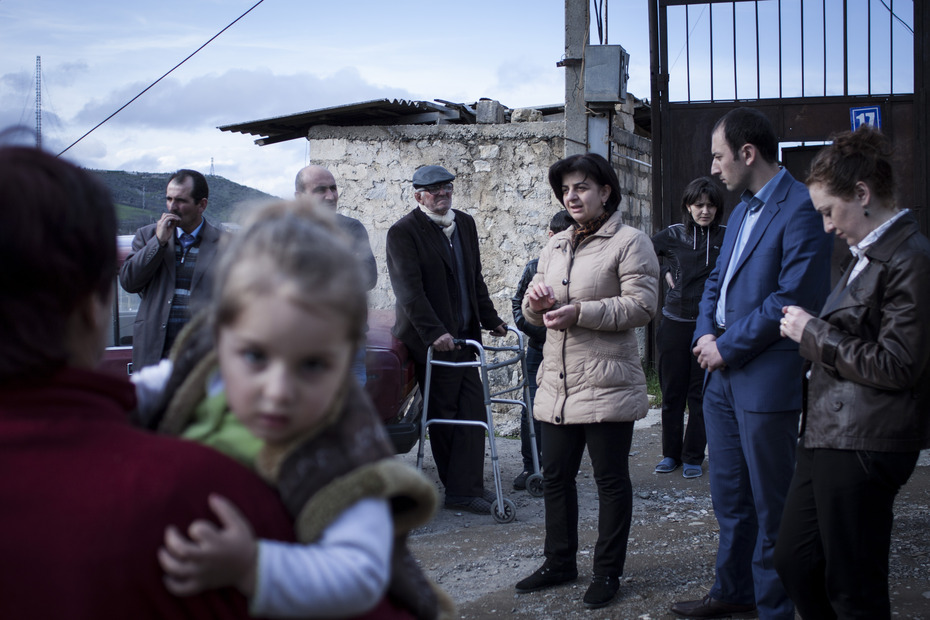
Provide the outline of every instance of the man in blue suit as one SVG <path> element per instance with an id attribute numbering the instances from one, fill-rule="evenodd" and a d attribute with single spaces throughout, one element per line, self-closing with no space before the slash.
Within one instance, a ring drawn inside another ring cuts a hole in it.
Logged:
<path id="1" fill-rule="evenodd" d="M 707 373 L 705 381 L 704 413 L 709 453 L 711 493 L 720 531 L 714 586 L 702 600 L 677 602 L 670 609 L 681 617 L 716 618 L 752 612 L 757 607 L 760 618 L 794 620 L 794 609 L 771 563 L 783 507 L 794 468 L 801 405 L 802 361 L 795 344 L 778 333 L 783 306 L 795 304 L 818 312 L 829 291 L 829 272 L 832 243 L 812 205 L 806 187 L 777 164 L 777 137 L 769 119 L 756 110 L 738 107 L 719 119 L 712 134 L 712 174 L 718 176 L 729 190 L 741 193 L 741 202 L 732 213 L 716 267 L 706 282 L 696 327 L 694 353 Z"/>

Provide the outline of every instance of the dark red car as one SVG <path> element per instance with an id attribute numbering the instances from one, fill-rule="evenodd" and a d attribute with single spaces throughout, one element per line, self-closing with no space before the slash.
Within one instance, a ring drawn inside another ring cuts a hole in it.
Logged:
<path id="1" fill-rule="evenodd" d="M 390 310 L 370 310 L 366 354 L 367 378 L 366 389 L 381 417 L 398 453 L 407 453 L 419 438 L 419 425 L 422 412 L 422 400 L 415 378 L 414 365 L 405 346 L 391 334 L 395 314 Z M 132 341 L 133 325 L 140 300 L 139 295 L 127 293 L 115 278 L 115 291 L 112 315 L 112 329 L 108 336 L 107 347 L 100 369 L 111 374 L 126 376 L 132 374 Z M 118 262 L 120 267 L 131 250 L 133 235 L 122 235 L 117 238 Z"/>

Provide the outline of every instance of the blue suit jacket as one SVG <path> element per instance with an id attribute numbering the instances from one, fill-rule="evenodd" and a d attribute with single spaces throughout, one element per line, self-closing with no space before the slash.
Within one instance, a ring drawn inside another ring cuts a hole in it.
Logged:
<path id="1" fill-rule="evenodd" d="M 725 371 L 730 373 L 734 398 L 741 408 L 757 412 L 801 410 L 802 361 L 796 343 L 780 336 L 779 327 L 783 305 L 797 305 L 817 316 L 829 292 L 830 260 L 833 236 L 824 233 L 821 216 L 814 210 L 806 187 L 786 172 L 763 207 L 728 285 L 726 300 L 726 331 L 717 338 L 718 349 L 727 365 Z M 718 296 L 747 207 L 742 201 L 732 212 L 716 266 L 706 282 L 694 336 L 695 343 L 702 335 L 715 333 L 715 314 Z"/>

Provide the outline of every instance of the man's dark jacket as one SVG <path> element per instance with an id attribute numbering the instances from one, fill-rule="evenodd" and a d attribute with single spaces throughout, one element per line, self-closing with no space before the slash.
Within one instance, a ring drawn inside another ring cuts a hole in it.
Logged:
<path id="1" fill-rule="evenodd" d="M 535 348 L 541 353 L 546 337 L 546 328 L 542 326 L 536 326 L 526 320 L 523 314 L 522 307 L 523 298 L 537 272 L 538 264 L 538 257 L 530 261 L 525 267 L 515 295 L 511 299 L 513 315 L 516 327 L 527 336 L 528 346 Z"/>
<path id="2" fill-rule="evenodd" d="M 159 363 L 165 344 L 169 317 L 176 284 L 176 237 L 173 233 L 165 246 L 161 246 L 156 234 L 157 224 L 151 224 L 137 229 L 132 244 L 132 248 L 121 268 L 119 275 L 120 284 L 128 293 L 139 293 L 142 298 L 133 328 L 133 369 Z M 205 220 L 200 233 L 200 243 L 190 288 L 190 308 L 194 314 L 207 303 L 212 293 L 212 271 L 219 249 L 222 231 Z"/>
<path id="3" fill-rule="evenodd" d="M 455 277 L 454 260 L 449 241 L 441 229 L 417 207 L 397 222 L 387 232 L 386 247 L 387 267 L 396 299 L 396 320 L 393 332 L 408 348 L 417 363 L 425 363 L 428 346 L 444 334 L 480 341 L 481 327 L 490 330 L 504 323 L 495 310 L 482 275 L 475 221 L 462 211 L 455 210 L 456 235 L 460 236 L 465 272 L 463 276 L 472 311 L 472 321 L 461 332 L 456 333 L 461 313 L 460 290 Z"/>

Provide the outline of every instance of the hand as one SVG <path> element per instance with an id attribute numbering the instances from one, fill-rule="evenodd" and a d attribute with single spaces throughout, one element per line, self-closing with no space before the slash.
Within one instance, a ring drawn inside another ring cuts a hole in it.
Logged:
<path id="1" fill-rule="evenodd" d="M 156 226 L 156 235 L 161 245 L 165 245 L 174 234 L 177 225 L 180 221 L 180 217 L 170 212 L 164 212 L 161 216 Z"/>
<path id="2" fill-rule="evenodd" d="M 456 346 L 450 333 L 445 333 L 434 341 L 433 346 L 434 350 L 437 351 L 447 352 L 455 350 Z"/>
<path id="3" fill-rule="evenodd" d="M 530 309 L 537 313 L 543 312 L 555 305 L 555 298 L 553 288 L 543 283 L 537 283 L 532 286 L 528 293 L 528 300 Z"/>
<path id="4" fill-rule="evenodd" d="M 210 589 L 235 585 L 246 597 L 254 593 L 258 546 L 250 524 L 236 507 L 221 495 L 211 495 L 208 501 L 220 524 L 219 528 L 209 521 L 197 520 L 190 525 L 187 539 L 173 525 L 166 528 L 164 546 L 158 550 L 158 560 L 166 574 L 165 581 L 167 589 L 175 595 L 188 596 Z"/>
<path id="5" fill-rule="evenodd" d="M 795 342 L 800 343 L 801 338 L 807 323 L 813 317 L 804 310 L 797 306 L 786 306 L 782 308 L 783 316 L 780 323 L 780 332 L 781 336 L 789 338 Z"/>
<path id="6" fill-rule="evenodd" d="M 698 340 L 692 352 L 697 358 L 698 363 L 702 368 L 711 372 L 723 368 L 726 364 L 719 352 L 716 342 L 716 337 L 710 334 L 706 334 Z"/>
<path id="7" fill-rule="evenodd" d="M 507 335 L 507 327 L 506 323 L 502 323 L 494 329 L 488 331 L 493 336 L 498 337 L 502 337 Z"/>
<path id="8" fill-rule="evenodd" d="M 670 289 L 674 289 L 675 288 L 675 284 L 674 279 L 671 274 L 671 272 L 666 272 L 665 276 L 667 282 Z"/>
<path id="9" fill-rule="evenodd" d="M 547 329 L 556 329 L 563 330 L 577 324 L 578 314 L 575 304 L 567 304 L 546 312 L 543 316 L 543 320 L 544 324 Z"/>

